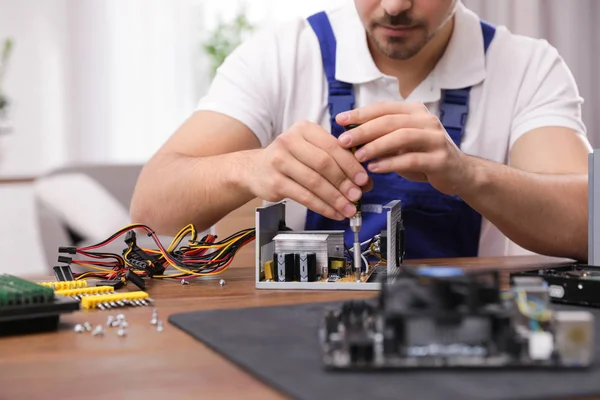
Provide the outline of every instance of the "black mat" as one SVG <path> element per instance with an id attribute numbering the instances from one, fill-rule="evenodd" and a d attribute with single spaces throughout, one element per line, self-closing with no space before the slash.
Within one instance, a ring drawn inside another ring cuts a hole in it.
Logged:
<path id="1" fill-rule="evenodd" d="M 169 321 L 274 388 L 293 398 L 314 400 L 325 399 L 357 400 L 376 399 L 544 399 L 569 398 L 600 395 L 600 367 L 596 366 L 589 369 L 576 371 L 568 370 L 482 370 L 460 371 L 452 370 L 400 371 L 381 373 L 325 372 L 321 364 L 317 330 L 321 318 L 326 307 L 335 307 L 340 303 L 319 303 L 303 305 L 207 311 L 171 315 Z M 600 310 L 592 309 L 596 320 L 596 360 L 600 366 Z M 577 309 L 573 307 L 555 305 L 554 309 Z"/>

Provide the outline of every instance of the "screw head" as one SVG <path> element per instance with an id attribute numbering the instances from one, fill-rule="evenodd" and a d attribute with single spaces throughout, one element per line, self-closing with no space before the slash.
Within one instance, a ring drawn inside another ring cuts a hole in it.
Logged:
<path id="1" fill-rule="evenodd" d="M 224 279 L 221 279 L 219 283 L 221 285 L 219 286 L 224 286 L 226 283 Z"/>

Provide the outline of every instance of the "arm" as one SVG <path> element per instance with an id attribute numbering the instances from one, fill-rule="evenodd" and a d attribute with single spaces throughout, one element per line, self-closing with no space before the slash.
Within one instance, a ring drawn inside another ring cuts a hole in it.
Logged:
<path id="1" fill-rule="evenodd" d="M 591 148 L 583 136 L 568 128 L 548 127 L 535 129 L 521 136 L 512 147 L 510 166 L 496 163 L 466 155 L 456 147 L 437 118 L 429 113 L 421 103 L 380 103 L 337 116 L 339 124 L 363 124 L 338 138 L 344 147 L 365 144 L 356 154 L 357 161 L 368 162 L 368 170 L 377 173 L 396 172 L 411 180 L 428 181 L 441 192 L 459 196 L 493 223 L 509 238 L 522 247 L 545 255 L 572 258 L 583 261 L 587 259 L 587 155 Z"/>
<path id="2" fill-rule="evenodd" d="M 198 230 L 205 230 L 236 208 L 256 197 L 275 202 L 288 198 L 294 200 L 316 212 L 333 219 L 341 220 L 352 216 L 357 211 L 351 202 L 360 199 L 361 193 L 360 186 L 369 186 L 367 174 L 351 153 L 339 146 L 335 138 L 319 126 L 308 122 L 300 122 L 276 138 L 272 144 L 263 149 L 259 149 L 259 142 L 249 129 L 235 119 L 211 112 L 198 112 L 187 121 L 142 170 L 133 198 L 131 210 L 133 221 L 146 223 L 161 234 L 173 234 L 189 223 L 193 223 Z"/>
<path id="3" fill-rule="evenodd" d="M 326 217 L 339 220 L 353 215 L 356 211 L 351 202 L 361 197 L 361 187 L 369 188 L 369 180 L 365 170 L 350 152 L 340 146 L 334 137 L 318 125 L 308 122 L 299 122 L 290 127 L 278 128 L 278 121 L 286 106 L 290 62 L 294 65 L 295 49 L 279 41 L 280 33 L 265 31 L 246 41 L 231 54 L 220 67 L 206 95 L 200 102 L 200 110 L 191 116 L 146 165 L 139 178 L 131 204 L 132 219 L 149 225 L 159 233 L 172 235 L 191 222 L 200 230 L 205 230 L 232 211 L 255 197 L 274 202 L 291 199 Z"/>
<path id="4" fill-rule="evenodd" d="M 143 168 L 137 183 L 132 200 L 131 209 L 132 221 L 145 223 L 162 233 L 172 235 L 189 223 L 194 223 L 199 231 L 207 229 L 230 212 L 256 197 L 239 183 L 240 172 L 247 169 L 249 150 L 260 148 L 259 141 L 245 125 L 230 117 L 210 111 L 199 111 L 192 115 L 151 159 Z"/>
<path id="5" fill-rule="evenodd" d="M 511 152 L 511 164 L 507 166 L 467 156 L 471 178 L 466 180 L 467 184 L 460 186 L 457 194 L 483 215 L 510 239 L 521 246 L 534 252 L 551 256 L 567 257 L 582 261 L 587 259 L 588 205 L 587 155 L 590 149 L 586 141 L 574 132 L 565 128 L 549 127 L 534 130 L 518 139 Z"/>

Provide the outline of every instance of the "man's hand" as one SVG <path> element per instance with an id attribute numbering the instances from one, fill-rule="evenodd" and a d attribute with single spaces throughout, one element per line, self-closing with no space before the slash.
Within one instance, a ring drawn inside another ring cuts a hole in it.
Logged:
<path id="1" fill-rule="evenodd" d="M 249 190 L 257 197 L 274 202 L 289 198 L 330 219 L 341 220 L 353 216 L 357 210 L 352 203 L 362 196 L 362 186 L 367 191 L 371 185 L 369 178 L 365 170 L 351 153 L 339 145 L 337 139 L 317 125 L 309 122 L 299 122 L 276 138 L 273 143 L 264 149 L 249 151 L 249 168 L 243 177 Z"/>
<path id="2" fill-rule="evenodd" d="M 421 103 L 395 102 L 381 102 L 339 114 L 335 118 L 340 125 L 359 124 L 361 125 L 340 136 L 339 141 L 340 145 L 346 148 L 359 145 L 365 145 L 354 154 L 358 162 L 368 162 L 368 169 L 375 173 L 395 172 L 409 180 L 418 181 L 428 181 L 439 191 L 446 194 L 456 194 L 460 184 L 470 177 L 469 158 L 459 150 L 447 133 L 437 117 L 429 113 L 428 109 Z"/>

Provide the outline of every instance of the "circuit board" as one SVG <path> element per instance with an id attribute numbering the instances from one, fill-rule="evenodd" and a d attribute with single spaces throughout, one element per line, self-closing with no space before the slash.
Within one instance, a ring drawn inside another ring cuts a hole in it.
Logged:
<path id="1" fill-rule="evenodd" d="M 0 335 L 53 330 L 57 328 L 60 314 L 76 311 L 80 308 L 78 301 L 69 297 L 55 295 L 54 289 L 3 273 L 0 277 Z"/>
<path id="2" fill-rule="evenodd" d="M 394 283 L 384 283 L 378 297 L 374 299 L 345 302 L 339 309 L 326 311 L 319 332 L 324 367 L 336 370 L 360 370 L 430 368 L 507 368 L 511 367 L 580 368 L 592 365 L 594 351 L 594 319 L 591 313 L 584 311 L 553 311 L 548 308 L 547 288 L 541 280 L 518 281 L 510 292 L 500 293 L 497 272 L 457 274 L 454 268 L 449 275 L 427 273 L 422 275 L 417 268 L 406 268 Z"/>

